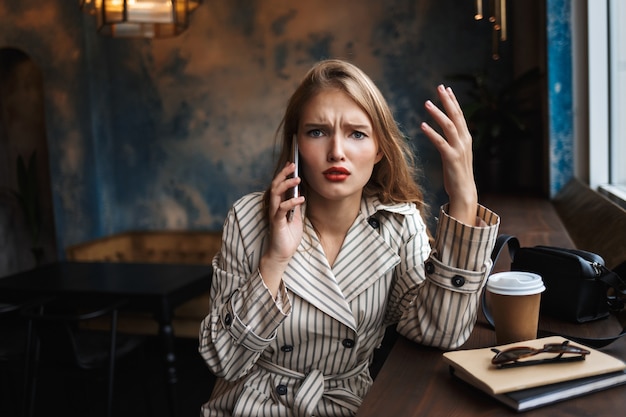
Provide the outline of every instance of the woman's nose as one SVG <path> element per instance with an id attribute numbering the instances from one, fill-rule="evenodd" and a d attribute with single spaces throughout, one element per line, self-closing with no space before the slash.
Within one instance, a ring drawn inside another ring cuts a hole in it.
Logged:
<path id="1" fill-rule="evenodd" d="M 345 154 L 344 152 L 342 139 L 336 134 L 331 138 L 329 145 L 330 147 L 327 157 L 327 161 L 340 161 L 345 159 Z"/>

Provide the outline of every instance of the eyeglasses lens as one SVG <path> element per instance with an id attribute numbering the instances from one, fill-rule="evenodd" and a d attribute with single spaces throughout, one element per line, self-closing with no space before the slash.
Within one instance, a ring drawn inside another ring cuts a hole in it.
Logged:
<path id="1" fill-rule="evenodd" d="M 525 347 L 515 347 L 500 352 L 493 358 L 492 363 L 496 364 L 500 364 L 519 360 L 519 359 L 535 354 L 536 349 Z"/>

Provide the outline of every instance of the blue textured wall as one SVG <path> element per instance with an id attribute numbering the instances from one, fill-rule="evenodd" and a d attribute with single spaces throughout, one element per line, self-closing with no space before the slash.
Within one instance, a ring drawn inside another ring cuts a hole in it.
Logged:
<path id="1" fill-rule="evenodd" d="M 572 59 L 571 14 L 571 0 L 547 0 L 547 9 L 548 90 L 549 110 L 549 139 L 550 159 L 549 163 L 550 181 L 550 196 L 554 197 L 560 190 L 574 175 L 574 153 Z"/>
<path id="2" fill-rule="evenodd" d="M 510 62 L 504 45 L 503 58 L 495 63 L 490 59 L 491 37 L 487 23 L 473 21 L 473 1 L 441 0 L 324 0 L 297 2 L 286 0 L 207 0 L 193 13 L 189 30 L 177 38 L 159 40 L 111 39 L 96 34 L 94 18 L 80 13 L 75 0 L 3 0 L 0 5 L 0 47 L 15 47 L 27 53 L 40 67 L 44 78 L 46 122 L 59 253 L 70 244 L 130 229 L 219 229 L 232 202 L 244 193 L 265 188 L 272 170 L 274 134 L 287 100 L 303 73 L 318 59 L 330 57 L 347 58 L 364 69 L 376 81 L 388 99 L 405 133 L 410 137 L 426 173 L 423 183 L 434 207 L 443 201 L 439 156 L 418 128 L 425 116 L 423 101 L 433 98 L 436 84 L 447 81 L 446 74 L 477 71 L 488 65 L 492 73 L 510 74 Z"/>

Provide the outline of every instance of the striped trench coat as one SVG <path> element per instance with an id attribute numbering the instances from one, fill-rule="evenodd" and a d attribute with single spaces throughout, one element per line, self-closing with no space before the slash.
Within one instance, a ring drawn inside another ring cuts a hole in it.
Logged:
<path id="1" fill-rule="evenodd" d="M 359 215 L 348 232 L 334 265 L 330 267 L 310 222 L 305 219 L 305 231 L 301 244 L 288 265 L 276 301 L 264 285 L 258 269 L 260 259 L 268 242 L 268 225 L 262 210 L 262 193 L 252 193 L 236 202 L 225 220 L 222 248 L 213 261 L 214 271 L 211 292 L 211 310 L 201 324 L 199 350 L 212 372 L 219 377 L 210 399 L 202 408 L 203 416 L 353 416 L 372 383 L 368 367 L 374 351 L 380 344 L 387 325 L 396 323 L 400 333 L 419 343 L 446 348 L 456 348 L 468 338 L 475 324 L 480 292 L 491 267 L 490 255 L 497 233 L 499 217 L 480 205 L 477 214 L 484 227 L 470 227 L 455 221 L 441 210 L 434 245 L 431 250 L 425 224 L 413 204 L 383 205 L 376 199 L 363 199 Z"/>

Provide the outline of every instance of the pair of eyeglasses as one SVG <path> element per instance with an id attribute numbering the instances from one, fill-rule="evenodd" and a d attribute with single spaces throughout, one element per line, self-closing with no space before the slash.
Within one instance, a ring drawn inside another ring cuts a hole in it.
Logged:
<path id="1" fill-rule="evenodd" d="M 503 350 L 499 350 L 495 348 L 490 349 L 497 354 L 492 358 L 491 362 L 499 368 L 505 368 L 553 363 L 570 362 L 584 360 L 590 351 L 581 347 L 570 345 L 568 340 L 561 343 L 552 343 L 546 344 L 541 348 L 524 347 L 524 346 L 510 348 Z M 552 358 L 533 360 L 520 360 L 525 358 L 537 355 L 542 353 L 553 353 L 558 355 Z"/>

